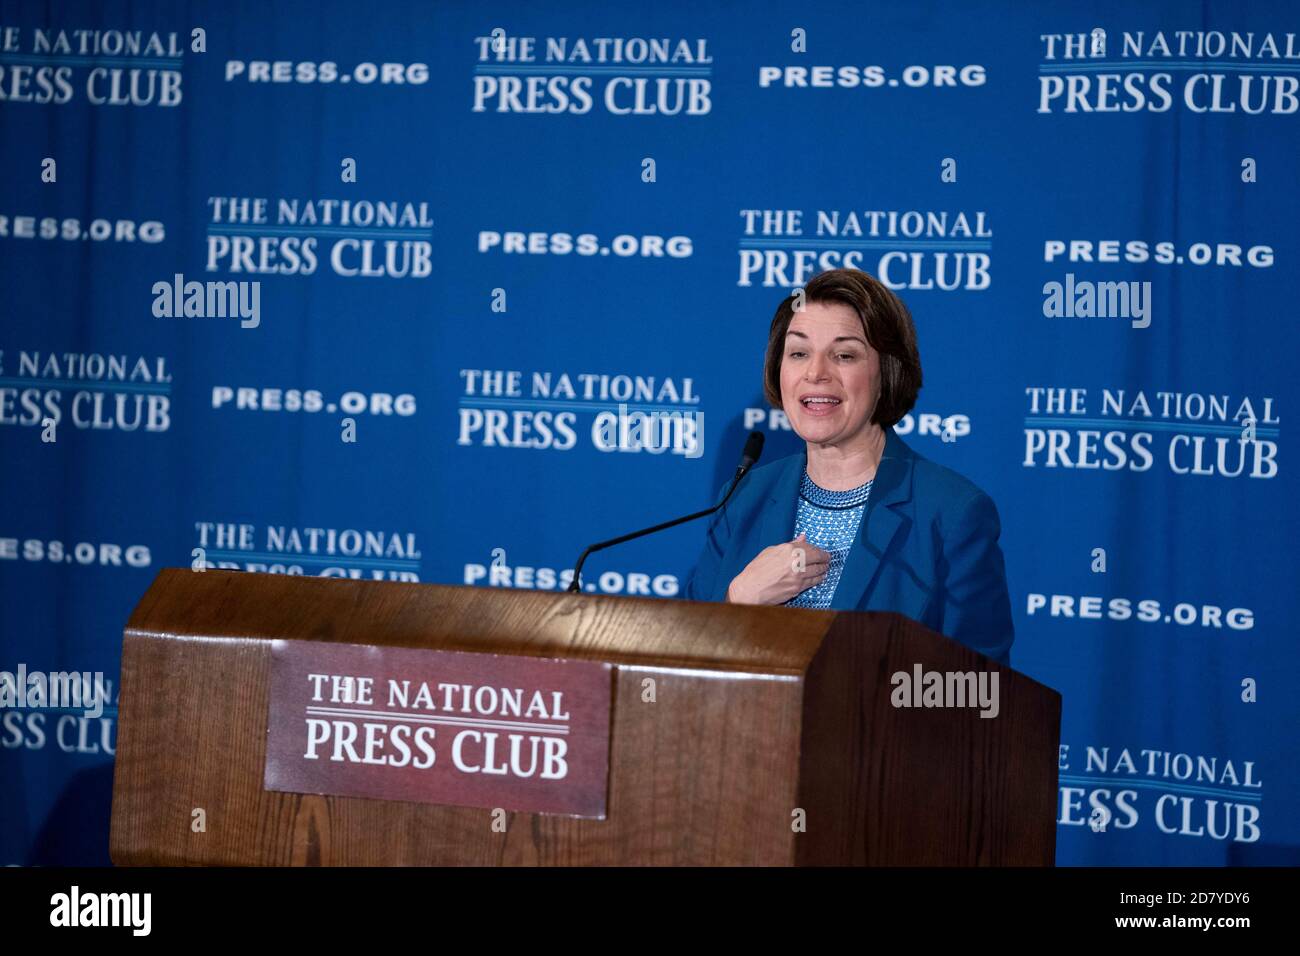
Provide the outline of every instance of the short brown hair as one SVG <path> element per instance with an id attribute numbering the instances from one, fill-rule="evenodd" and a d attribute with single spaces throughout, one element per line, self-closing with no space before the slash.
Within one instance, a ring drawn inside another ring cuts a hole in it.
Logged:
<path id="1" fill-rule="evenodd" d="M 893 292 L 875 278 L 857 269 L 841 268 L 818 273 L 804 288 L 805 302 L 838 302 L 850 306 L 860 318 L 867 341 L 880 356 L 881 394 L 871 420 L 884 428 L 891 427 L 913 408 L 922 383 L 922 374 L 914 324 L 906 306 Z M 782 408 L 780 376 L 786 334 L 794 315 L 795 296 L 791 295 L 779 304 L 771 324 L 764 366 L 764 393 L 771 406 Z"/>

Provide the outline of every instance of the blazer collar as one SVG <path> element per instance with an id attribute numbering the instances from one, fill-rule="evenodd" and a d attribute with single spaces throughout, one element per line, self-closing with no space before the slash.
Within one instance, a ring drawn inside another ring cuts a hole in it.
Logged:
<path id="1" fill-rule="evenodd" d="M 834 606 L 842 608 L 857 608 L 873 586 L 879 574 L 881 562 L 894 540 L 901 533 L 906 519 L 895 509 L 912 498 L 914 452 L 890 427 L 886 432 L 885 447 L 858 532 L 850 548 L 834 598 Z M 801 478 L 806 467 L 807 450 L 800 454 L 790 456 L 773 486 L 764 515 L 762 526 L 763 547 L 792 540 L 794 536 Z"/>

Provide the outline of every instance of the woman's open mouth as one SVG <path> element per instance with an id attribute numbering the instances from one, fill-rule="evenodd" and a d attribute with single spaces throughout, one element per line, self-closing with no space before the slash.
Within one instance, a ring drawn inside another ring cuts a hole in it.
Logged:
<path id="1" fill-rule="evenodd" d="M 809 395 L 800 399 L 801 404 L 809 415 L 822 416 L 831 414 L 840 404 L 840 399 L 827 395 Z"/>

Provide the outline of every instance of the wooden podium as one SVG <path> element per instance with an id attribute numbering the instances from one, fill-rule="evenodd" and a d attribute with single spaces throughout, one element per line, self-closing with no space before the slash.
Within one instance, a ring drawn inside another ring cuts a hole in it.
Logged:
<path id="1" fill-rule="evenodd" d="M 143 597 L 125 628 L 110 856 L 118 865 L 1053 865 L 1060 700 L 1059 694 L 897 614 L 803 610 L 630 597 L 164 569 Z M 265 784 L 273 648 L 291 642 L 468 652 L 500 657 L 602 662 L 611 666 L 606 818 L 523 812 L 496 813 L 489 808 L 267 790 Z M 895 707 L 891 676 L 919 666 L 926 671 L 998 673 L 997 717 L 983 719 L 976 707 Z"/>

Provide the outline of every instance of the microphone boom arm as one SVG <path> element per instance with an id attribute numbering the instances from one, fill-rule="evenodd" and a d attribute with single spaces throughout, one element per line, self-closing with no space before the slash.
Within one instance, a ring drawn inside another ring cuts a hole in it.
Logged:
<path id="1" fill-rule="evenodd" d="M 710 508 L 647 528 L 622 535 L 613 539 L 591 545 L 586 548 L 575 565 L 573 578 L 567 590 L 571 593 L 581 592 L 580 574 L 584 563 L 589 554 L 615 545 L 709 515 L 723 508 L 738 486 L 740 481 L 749 472 L 749 465 L 738 468 L 731 487 L 720 503 Z"/>

